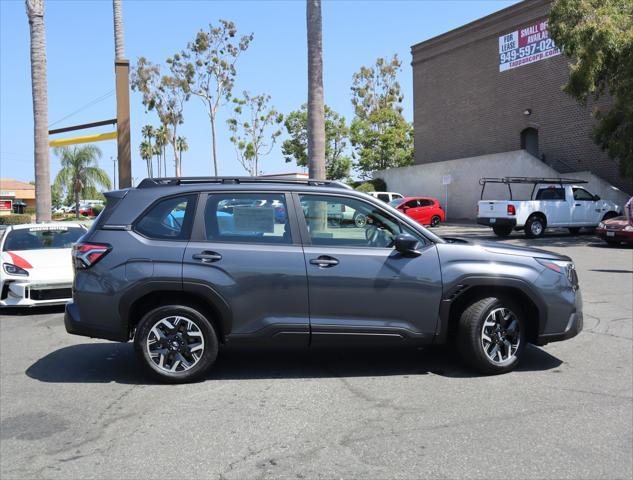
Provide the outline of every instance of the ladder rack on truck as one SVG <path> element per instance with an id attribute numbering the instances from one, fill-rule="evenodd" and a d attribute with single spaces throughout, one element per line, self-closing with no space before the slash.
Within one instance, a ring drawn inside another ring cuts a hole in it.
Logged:
<path id="1" fill-rule="evenodd" d="M 571 184 L 584 184 L 589 182 L 584 180 L 565 178 L 543 177 L 481 177 L 479 183 L 482 187 L 481 195 L 480 199 L 483 200 L 484 191 L 487 183 L 507 184 L 510 195 L 510 199 L 513 200 L 513 196 L 511 186 L 511 184 L 533 184 L 531 196 L 532 197 L 535 189 L 538 184 L 556 184 L 560 185 Z"/>

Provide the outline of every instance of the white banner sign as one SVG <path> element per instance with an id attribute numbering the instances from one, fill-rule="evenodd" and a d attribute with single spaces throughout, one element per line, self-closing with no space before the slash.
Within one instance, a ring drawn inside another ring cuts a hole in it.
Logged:
<path id="1" fill-rule="evenodd" d="M 547 20 L 537 23 L 499 37 L 499 71 L 501 72 L 519 67 L 520 66 L 532 63 L 561 54 L 560 50 L 549 36 Z"/>

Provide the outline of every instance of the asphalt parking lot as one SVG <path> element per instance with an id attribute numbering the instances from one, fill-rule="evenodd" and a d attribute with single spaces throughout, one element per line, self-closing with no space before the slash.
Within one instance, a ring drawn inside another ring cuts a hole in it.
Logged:
<path id="1" fill-rule="evenodd" d="M 463 367 L 451 349 L 276 352 L 223 351 L 205 382 L 178 386 L 154 384 L 145 377 L 135 359 L 132 346 L 66 335 L 60 309 L 2 313 L 0 320 L 0 478 L 167 478 L 176 476 L 210 478 L 628 478 L 633 475 L 633 318 L 633 249 L 607 247 L 593 236 L 556 233 L 531 241 L 518 234 L 503 242 L 547 248 L 570 256 L 576 261 L 585 307 L 585 330 L 575 339 L 538 348 L 530 346 L 518 371 L 497 377 L 478 376 Z M 442 235 L 495 239 L 485 227 L 445 226 L 435 230 Z"/>

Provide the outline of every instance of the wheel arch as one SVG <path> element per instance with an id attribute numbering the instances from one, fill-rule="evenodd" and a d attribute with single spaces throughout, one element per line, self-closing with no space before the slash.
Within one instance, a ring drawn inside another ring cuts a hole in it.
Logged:
<path id="1" fill-rule="evenodd" d="M 179 288 L 167 288 L 163 285 L 145 286 L 145 288 L 137 289 L 137 294 L 132 297 L 128 295 L 127 302 L 122 302 L 126 315 L 122 317 L 126 322 L 131 337 L 133 330 L 144 314 L 151 309 L 164 305 L 174 304 L 190 306 L 197 309 L 208 318 L 214 327 L 220 341 L 224 343 L 232 328 L 232 315 L 227 303 L 208 285 L 197 283 L 185 283 L 179 284 Z"/>
<path id="2" fill-rule="evenodd" d="M 603 221 L 608 219 L 613 218 L 618 216 L 618 213 L 616 211 L 610 210 L 603 215 L 602 220 Z"/>
<path id="3" fill-rule="evenodd" d="M 515 279 L 483 279 L 469 279 L 462 282 L 453 289 L 451 294 L 443 300 L 440 312 L 440 325 L 436 334 L 436 343 L 445 343 L 455 338 L 460 316 L 463 311 L 467 306 L 480 299 L 493 296 L 508 298 L 514 301 L 523 308 L 527 323 L 528 329 L 526 333 L 528 342 L 536 343 L 545 317 L 545 306 L 523 281 Z"/>
<path id="4" fill-rule="evenodd" d="M 548 223 L 546 214 L 544 212 L 540 211 L 535 211 L 537 212 L 532 212 L 527 218 L 525 223 L 527 223 L 530 219 L 531 218 L 536 217 L 541 217 L 544 223 L 544 228 L 546 228 Z"/>

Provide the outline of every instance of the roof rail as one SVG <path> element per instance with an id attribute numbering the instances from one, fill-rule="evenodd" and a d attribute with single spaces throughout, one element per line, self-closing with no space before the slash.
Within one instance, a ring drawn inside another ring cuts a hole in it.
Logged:
<path id="1" fill-rule="evenodd" d="M 484 177 L 479 180 L 479 185 L 485 185 L 485 183 L 498 183 L 509 184 L 513 183 L 520 184 L 537 184 L 541 183 L 560 184 L 574 184 L 589 183 L 585 180 L 566 178 L 544 177 L 504 177 L 498 178 Z"/>
<path id="2" fill-rule="evenodd" d="M 297 185 L 322 186 L 351 189 L 352 187 L 341 182 L 336 181 L 309 179 L 284 179 L 253 177 L 165 177 L 161 178 L 145 178 L 138 184 L 137 188 L 149 188 L 165 186 L 187 185 L 200 184 L 290 184 Z"/>

